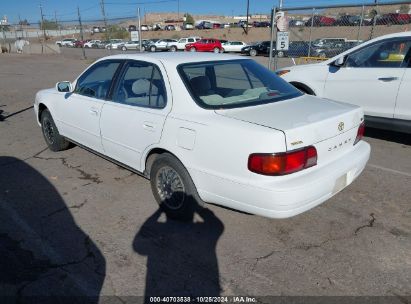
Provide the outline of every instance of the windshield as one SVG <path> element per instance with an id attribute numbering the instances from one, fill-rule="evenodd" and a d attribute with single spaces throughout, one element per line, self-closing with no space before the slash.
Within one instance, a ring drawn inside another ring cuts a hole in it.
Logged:
<path id="1" fill-rule="evenodd" d="M 183 64 L 177 68 L 190 93 L 198 104 L 203 108 L 214 109 L 232 108 L 257 105 L 275 102 L 296 97 L 302 95 L 301 92 L 252 59 L 229 60 Z"/>

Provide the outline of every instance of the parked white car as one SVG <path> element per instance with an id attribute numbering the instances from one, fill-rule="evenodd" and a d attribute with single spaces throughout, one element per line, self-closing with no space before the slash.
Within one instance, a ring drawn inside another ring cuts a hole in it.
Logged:
<path id="1" fill-rule="evenodd" d="M 101 40 L 91 40 L 85 43 L 84 44 L 84 48 L 92 48 L 97 47 L 100 43 L 101 45 Z"/>
<path id="2" fill-rule="evenodd" d="M 242 48 L 247 46 L 248 44 L 244 43 L 246 42 L 238 41 L 228 41 L 222 44 L 223 50 L 223 52 L 236 52 L 241 53 Z"/>
<path id="3" fill-rule="evenodd" d="M 109 44 L 108 44 L 104 47 L 107 49 L 119 49 L 119 46 L 123 45 L 126 42 L 121 39 L 111 39 Z"/>
<path id="4" fill-rule="evenodd" d="M 77 143 L 150 179 L 154 197 L 165 212 L 172 218 L 184 218 L 195 203 L 209 202 L 272 218 L 290 217 L 315 207 L 348 186 L 363 171 L 370 154 L 370 146 L 361 139 L 363 135 L 363 113 L 360 107 L 322 99 L 304 94 L 253 60 L 237 56 L 187 52 L 183 53 L 149 53 L 109 56 L 96 61 L 74 81 L 57 83 L 55 88 L 37 92 L 34 106 L 36 117 L 48 146 L 53 152 L 68 148 L 70 142 Z"/>
<path id="5" fill-rule="evenodd" d="M 60 46 L 61 47 L 72 47 L 74 46 L 74 42 L 77 41 L 76 39 L 72 38 L 66 38 L 68 39 L 64 39 L 60 41 L 56 41 L 56 45 Z"/>
<path id="6" fill-rule="evenodd" d="M 145 48 L 151 52 L 162 51 L 168 50 L 168 44 L 171 43 L 175 43 L 178 41 L 174 39 L 162 39 L 152 43 Z"/>
<path id="7" fill-rule="evenodd" d="M 168 49 L 173 52 L 180 50 L 185 50 L 185 47 L 187 43 L 194 43 L 202 39 L 200 38 L 202 37 L 189 37 L 187 38 L 182 38 L 180 39 L 176 42 L 169 42 L 167 45 L 167 49 Z"/>
<path id="8" fill-rule="evenodd" d="M 306 93 L 358 105 L 364 109 L 367 125 L 373 127 L 411 133 L 411 32 L 404 32 L 379 37 L 364 43 L 326 61 L 321 63 L 306 65 L 295 66 L 282 69 L 276 72 L 293 85 Z"/>
<path id="9" fill-rule="evenodd" d="M 139 50 L 140 46 L 139 41 L 128 41 L 122 44 L 117 47 L 123 51 L 132 50 Z"/>

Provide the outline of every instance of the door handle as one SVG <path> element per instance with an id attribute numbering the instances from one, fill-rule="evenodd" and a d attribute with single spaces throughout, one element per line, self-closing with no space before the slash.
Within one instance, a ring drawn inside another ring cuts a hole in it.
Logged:
<path id="1" fill-rule="evenodd" d="M 380 78 L 377 79 L 384 82 L 389 82 L 393 81 L 398 80 L 398 77 L 382 77 Z"/>
<path id="2" fill-rule="evenodd" d="M 150 122 L 144 122 L 142 126 L 143 128 L 143 129 L 154 132 L 155 130 L 155 124 L 154 124 Z"/>
<path id="3" fill-rule="evenodd" d="M 89 113 L 93 115 L 97 116 L 99 112 L 97 111 L 99 110 L 93 107 L 91 109 L 90 107 Z"/>

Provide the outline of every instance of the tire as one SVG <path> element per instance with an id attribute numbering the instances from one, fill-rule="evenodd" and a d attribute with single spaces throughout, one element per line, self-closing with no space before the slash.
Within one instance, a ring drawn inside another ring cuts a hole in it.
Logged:
<path id="1" fill-rule="evenodd" d="M 249 53 L 251 57 L 252 56 L 253 57 L 257 55 L 257 51 L 253 49 L 251 49 Z"/>
<path id="2" fill-rule="evenodd" d="M 52 117 L 49 110 L 45 109 L 41 115 L 41 122 L 42 132 L 47 145 L 50 150 L 56 152 L 60 151 L 65 150 L 70 147 L 70 142 L 66 140 L 63 136 L 60 135 Z"/>
<path id="3" fill-rule="evenodd" d="M 214 53 L 220 53 L 220 49 L 217 47 L 216 46 L 213 50 Z"/>
<path id="4" fill-rule="evenodd" d="M 222 53 L 226 52 L 224 48 L 223 48 L 219 51 Z"/>
<path id="5" fill-rule="evenodd" d="M 175 46 L 171 46 L 170 49 L 171 52 L 176 52 L 177 51 L 177 47 Z"/>
<path id="6" fill-rule="evenodd" d="M 121 49 L 123 51 L 127 51 L 127 49 L 124 45 Z"/>
<path id="7" fill-rule="evenodd" d="M 191 47 L 190 50 L 190 52 L 196 52 L 197 51 L 195 47 Z"/>
<path id="8" fill-rule="evenodd" d="M 151 52 L 156 52 L 156 47 L 155 46 L 151 46 L 150 49 Z"/>
<path id="9" fill-rule="evenodd" d="M 186 221 L 192 220 L 194 210 L 197 205 L 202 203 L 198 195 L 194 184 L 188 172 L 180 161 L 170 154 L 164 153 L 156 157 L 150 169 L 150 181 L 153 194 L 160 207 L 166 214 L 169 218 L 177 220 Z"/>

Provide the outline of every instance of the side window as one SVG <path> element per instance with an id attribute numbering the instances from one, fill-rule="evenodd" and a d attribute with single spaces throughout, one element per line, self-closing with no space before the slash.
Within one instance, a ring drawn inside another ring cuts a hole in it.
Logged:
<path id="1" fill-rule="evenodd" d="M 364 68 L 398 68 L 402 67 L 407 63 L 405 59 L 410 50 L 411 46 L 411 40 L 392 40 L 390 41 L 380 42 L 364 48 L 352 54 L 347 57 L 346 65 L 347 67 Z"/>
<path id="2" fill-rule="evenodd" d="M 195 42 L 194 39 L 188 39 L 189 44 L 190 43 Z M 184 40 L 184 42 L 185 42 L 185 41 Z"/>
<path id="3" fill-rule="evenodd" d="M 106 97 L 111 85 L 113 77 L 118 68 L 121 63 L 117 61 L 118 62 L 108 61 L 104 61 L 96 64 L 86 71 L 78 80 L 74 92 L 80 95 L 91 97 L 104 100 Z"/>
<path id="4" fill-rule="evenodd" d="M 113 101 L 119 103 L 135 106 L 155 108 L 164 108 L 166 104 L 166 92 L 163 79 L 158 68 L 152 64 L 140 62 L 130 62 L 125 69 L 118 83 L 113 96 Z"/>

